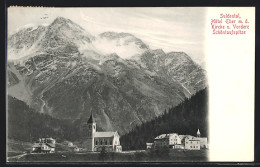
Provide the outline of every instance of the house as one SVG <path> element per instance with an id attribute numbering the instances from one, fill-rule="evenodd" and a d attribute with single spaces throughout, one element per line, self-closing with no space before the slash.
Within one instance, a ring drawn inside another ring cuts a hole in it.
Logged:
<path id="1" fill-rule="evenodd" d="M 178 133 L 163 134 L 158 136 L 154 139 L 154 143 L 148 145 L 147 144 L 147 149 L 154 147 L 154 148 L 166 146 L 173 149 L 180 149 L 195 150 L 199 150 L 202 148 L 208 148 L 208 146 L 207 137 L 202 137 L 201 138 L 199 128 L 197 132 L 197 137 L 189 135 L 178 135 Z"/>
<path id="2" fill-rule="evenodd" d="M 200 150 L 200 141 L 197 139 L 189 139 L 187 136 L 185 139 L 185 143 L 184 148 L 188 150 Z"/>
<path id="3" fill-rule="evenodd" d="M 169 135 L 167 134 L 163 134 L 161 135 L 156 137 L 154 141 L 154 146 L 155 148 L 162 147 L 166 147 L 164 146 L 169 147 Z"/>
<path id="4" fill-rule="evenodd" d="M 68 142 L 68 147 L 73 147 L 73 143 L 72 142 Z"/>
<path id="5" fill-rule="evenodd" d="M 103 149 L 108 152 L 120 152 L 122 151 L 122 147 L 120 144 L 120 137 L 117 131 L 113 132 L 97 132 L 96 129 L 96 123 L 93 117 L 92 112 L 89 119 L 87 122 L 87 143 L 86 147 L 87 151 L 94 152 L 99 152 L 103 150 Z"/>
<path id="6" fill-rule="evenodd" d="M 176 133 L 170 133 L 169 136 L 169 144 L 170 148 L 174 148 L 172 149 L 176 148 L 176 145 L 178 149 L 180 144 L 181 146 L 181 140 L 178 134 Z"/>
<path id="7" fill-rule="evenodd" d="M 80 150 L 78 147 L 74 147 L 73 151 L 75 152 L 79 152 Z"/>
<path id="8" fill-rule="evenodd" d="M 200 148 L 200 142 L 196 137 L 189 135 L 179 135 L 180 141 L 181 139 L 181 145 L 185 148 L 183 149 L 192 150 L 199 150 Z"/>
<path id="9" fill-rule="evenodd" d="M 52 138 L 40 138 L 39 141 L 38 141 L 35 143 L 34 144 L 32 147 L 32 152 L 35 153 L 54 153 L 55 151 L 55 145 L 56 141 Z"/>
<path id="10" fill-rule="evenodd" d="M 153 145 L 153 143 L 146 143 L 147 148 L 145 149 L 151 149 Z"/>

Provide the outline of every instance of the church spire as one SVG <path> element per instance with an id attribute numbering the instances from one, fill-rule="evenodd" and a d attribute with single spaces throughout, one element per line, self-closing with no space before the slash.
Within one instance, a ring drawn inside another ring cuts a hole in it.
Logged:
<path id="1" fill-rule="evenodd" d="M 89 123 L 94 123 L 95 121 L 93 117 L 92 111 L 91 110 L 91 114 L 88 121 L 86 122 Z"/>
<path id="2" fill-rule="evenodd" d="M 199 128 L 197 132 L 197 137 L 200 137 L 201 134 L 200 133 Z"/>

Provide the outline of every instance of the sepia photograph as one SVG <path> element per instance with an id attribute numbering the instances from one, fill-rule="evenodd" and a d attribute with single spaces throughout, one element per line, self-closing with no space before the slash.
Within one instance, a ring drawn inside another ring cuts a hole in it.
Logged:
<path id="1" fill-rule="evenodd" d="M 7 11 L 7 43 L 6 124 L 7 137 L 6 149 L 7 162 L 206 162 L 219 159 L 210 158 L 210 150 L 222 145 L 225 150 L 227 142 L 232 142 L 225 131 L 215 131 L 211 129 L 230 129 L 221 127 L 221 122 L 210 105 L 213 106 L 218 102 L 217 106 L 221 107 L 221 102 L 214 99 L 220 93 L 214 86 L 222 86 L 224 80 L 215 81 L 219 75 L 223 76 L 221 71 L 226 62 L 231 62 L 228 58 L 216 68 L 211 63 L 219 63 L 210 57 L 209 50 L 209 33 L 213 36 L 231 38 L 238 42 L 238 36 L 248 35 L 252 28 L 252 19 L 245 18 L 243 12 L 239 13 L 218 11 L 216 18 L 209 18 L 209 8 L 203 7 L 122 7 L 90 8 L 86 7 L 70 8 L 24 7 L 9 7 Z M 252 148 L 253 143 L 251 131 L 247 131 L 250 140 L 247 148 Z M 244 117 L 245 122 L 249 120 L 248 127 L 254 117 L 247 113 L 248 118 Z M 240 99 L 253 97 L 251 93 L 244 95 L 242 90 Z M 246 103 L 248 111 L 252 112 L 252 103 Z M 225 104 L 225 109 L 239 112 L 239 109 L 230 108 Z M 251 67 L 254 62 L 251 58 L 246 67 Z M 226 98 L 224 88 L 221 94 L 222 100 Z M 245 157 L 249 162 L 252 154 L 249 149 L 249 158 Z M 225 112 L 226 118 L 231 118 L 228 112 Z M 210 50 L 216 53 L 222 49 Z M 221 114 L 224 110 L 220 109 L 217 113 Z M 218 69 L 217 75 L 212 69 Z M 218 134 L 226 135 L 224 143 L 224 137 Z M 237 56 L 238 60 L 245 62 Z"/>

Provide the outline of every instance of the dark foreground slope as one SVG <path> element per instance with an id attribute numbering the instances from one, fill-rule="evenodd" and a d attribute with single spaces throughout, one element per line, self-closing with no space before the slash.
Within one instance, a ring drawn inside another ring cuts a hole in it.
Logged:
<path id="1" fill-rule="evenodd" d="M 59 141 L 66 140 L 75 141 L 73 140 L 84 138 L 84 126 L 79 126 L 82 124 L 76 121 L 72 122 L 65 120 L 54 118 L 46 114 L 40 113 L 31 108 L 22 101 L 8 95 L 8 138 L 16 140 L 33 142 L 41 137 L 53 137 Z"/>
<path id="2" fill-rule="evenodd" d="M 187 134 L 196 136 L 197 129 L 200 129 L 201 135 L 208 137 L 208 90 L 207 88 L 200 91 L 190 98 L 185 100 L 180 104 L 177 107 L 171 108 L 162 115 L 150 121 L 144 123 L 136 127 L 126 134 L 122 136 L 120 140 L 123 150 L 137 150 L 146 149 L 146 142 L 152 142 L 155 137 L 161 134 L 170 133 Z"/>

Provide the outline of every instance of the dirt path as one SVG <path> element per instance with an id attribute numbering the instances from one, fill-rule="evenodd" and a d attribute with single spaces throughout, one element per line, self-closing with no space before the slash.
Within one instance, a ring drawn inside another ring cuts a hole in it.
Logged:
<path id="1" fill-rule="evenodd" d="M 25 156 L 26 155 L 28 154 L 26 153 L 24 153 L 22 154 L 10 157 L 7 157 L 7 161 L 9 161 L 13 159 L 17 160 Z"/>

